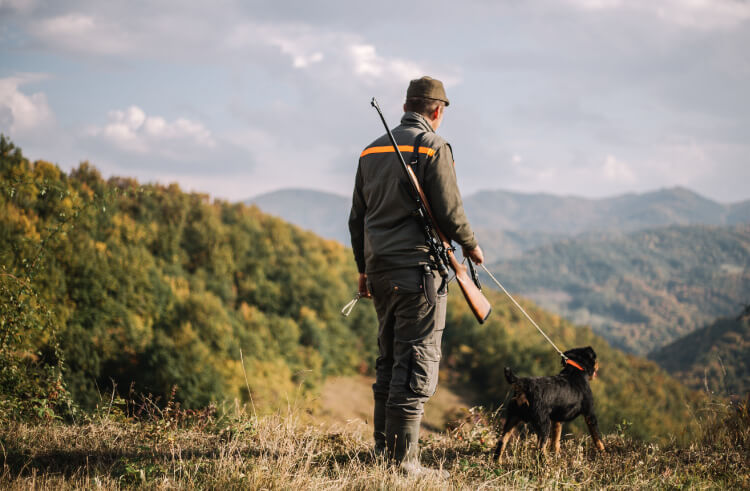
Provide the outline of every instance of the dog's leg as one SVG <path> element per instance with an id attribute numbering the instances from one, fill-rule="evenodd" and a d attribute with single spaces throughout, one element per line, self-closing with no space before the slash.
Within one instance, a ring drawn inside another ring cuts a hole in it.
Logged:
<path id="1" fill-rule="evenodd" d="M 493 457 L 498 463 L 502 463 L 502 456 L 508 442 L 515 432 L 517 427 L 521 421 L 515 414 L 509 412 L 499 440 L 494 451 Z"/>
<path id="2" fill-rule="evenodd" d="M 551 429 L 551 421 L 548 419 L 543 419 L 540 415 L 531 421 L 532 428 L 538 437 L 538 449 L 546 458 L 547 454 L 547 445 Z"/>
<path id="3" fill-rule="evenodd" d="M 549 419 L 542 421 L 539 427 L 541 431 L 538 433 L 539 439 L 539 447 L 542 453 L 546 458 L 547 454 L 547 443 L 550 435 L 551 427 L 551 422 Z"/>
<path id="4" fill-rule="evenodd" d="M 600 451 L 604 451 L 605 449 L 604 445 L 601 439 L 600 435 L 596 416 L 592 413 L 584 417 L 593 441 L 596 447 Z"/>
<path id="5" fill-rule="evenodd" d="M 560 442 L 562 427 L 562 422 L 557 421 L 552 423 L 552 437 L 550 441 L 550 448 L 553 449 L 555 455 L 559 454 L 560 448 Z"/>

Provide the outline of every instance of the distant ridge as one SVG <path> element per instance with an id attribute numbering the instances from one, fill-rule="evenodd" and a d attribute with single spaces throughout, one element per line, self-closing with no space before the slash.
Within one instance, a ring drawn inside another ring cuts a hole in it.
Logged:
<path id="1" fill-rule="evenodd" d="M 594 231 L 628 231 L 672 225 L 730 225 L 750 222 L 750 201 L 727 205 L 710 200 L 684 187 L 674 187 L 640 194 L 630 193 L 608 198 L 594 199 L 546 194 L 529 194 L 506 191 L 481 191 L 465 198 L 465 207 L 471 222 L 488 229 L 537 231 L 553 234 L 573 235 Z"/>
<path id="2" fill-rule="evenodd" d="M 323 237 L 336 240 L 346 245 L 350 244 L 347 224 L 351 198 L 326 192 L 307 189 L 284 189 L 252 197 L 244 202 L 248 204 L 254 204 L 265 212 L 279 217 L 303 228 L 310 230 Z"/>
<path id="3" fill-rule="evenodd" d="M 614 345 L 631 352 L 642 354 L 655 350 L 703 326 L 719 317 L 728 315 L 750 300 L 750 225 L 743 224 L 732 226 L 716 226 L 696 225 L 662 227 L 623 234 L 591 234 L 563 240 L 525 252 L 519 257 L 489 265 L 490 270 L 503 279 L 506 287 L 579 324 L 587 324 Z"/>
<path id="4" fill-rule="evenodd" d="M 673 225 L 732 225 L 750 222 L 750 200 L 732 204 L 721 204 L 682 187 L 674 187 L 639 194 L 630 193 L 608 198 L 595 199 L 539 193 L 522 193 L 504 190 L 482 191 L 464 197 L 465 209 L 482 245 L 486 246 L 494 259 L 514 257 L 526 250 L 555 242 L 563 238 L 591 232 L 627 232 Z M 348 246 L 349 240 L 347 222 L 351 197 L 322 191 L 303 189 L 285 189 L 250 198 L 244 203 L 255 204 L 265 212 L 275 215 L 324 237 L 337 240 Z"/>
<path id="5" fill-rule="evenodd" d="M 750 307 L 747 307 L 744 314 L 736 318 L 722 318 L 675 341 L 650 354 L 649 357 L 692 389 L 704 389 L 723 395 L 737 394 L 743 397 L 750 389 Z"/>

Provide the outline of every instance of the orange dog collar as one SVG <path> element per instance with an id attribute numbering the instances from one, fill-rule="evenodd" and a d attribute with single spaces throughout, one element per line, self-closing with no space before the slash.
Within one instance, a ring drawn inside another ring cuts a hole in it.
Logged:
<path id="1" fill-rule="evenodd" d="M 574 361 L 570 359 L 566 359 L 565 362 L 565 363 L 573 366 L 577 368 L 582 371 L 585 371 L 583 367 L 581 365 Z"/>

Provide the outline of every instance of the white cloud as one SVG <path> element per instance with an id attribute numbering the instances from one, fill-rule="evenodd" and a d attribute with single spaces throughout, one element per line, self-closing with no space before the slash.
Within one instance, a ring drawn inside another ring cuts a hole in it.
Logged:
<path id="1" fill-rule="evenodd" d="M 335 163 L 343 156 L 355 162 L 359 150 L 351 151 L 344 147 L 323 140 L 305 147 L 290 145 L 285 137 L 260 127 L 251 127 L 226 135 L 226 140 L 251 155 L 254 162 L 262 162 L 266 164 L 253 169 L 243 187 L 239 197 L 246 198 L 272 189 L 291 188 L 309 188 L 335 190 L 350 189 L 353 176 L 348 174 L 343 175 L 335 170 Z M 291 171 L 289 162 L 304 162 L 303 166 L 297 166 Z"/>
<path id="2" fill-rule="evenodd" d="M 194 61 L 197 57 L 214 60 L 221 58 L 236 63 L 238 59 L 244 60 L 265 50 L 269 55 L 277 49 L 294 69 L 306 69 L 325 64 L 327 75 L 340 74 L 330 79 L 353 76 L 369 83 L 392 81 L 401 85 L 405 81 L 427 73 L 419 63 L 405 58 L 385 56 L 377 52 L 376 47 L 357 33 L 333 30 L 308 24 L 291 22 L 270 24 L 244 20 L 230 20 L 219 32 L 209 29 L 191 29 L 195 19 L 188 14 L 174 14 L 168 23 L 159 17 L 150 20 L 129 18 L 128 23 L 115 21 L 111 15 L 93 15 L 78 13 L 67 14 L 33 21 L 28 31 L 41 43 L 56 50 L 63 50 L 79 54 L 161 58 L 187 57 Z M 449 86 L 454 85 L 461 79 L 455 74 L 437 74 Z"/>
<path id="3" fill-rule="evenodd" d="M 38 131 L 52 125 L 54 121 L 53 112 L 48 104 L 46 96 L 43 92 L 39 92 L 27 95 L 18 89 L 23 85 L 41 80 L 48 76 L 41 74 L 20 74 L 12 77 L 0 79 L 0 126 L 8 128 L 11 136 Z"/>
<path id="4" fill-rule="evenodd" d="M 159 116 L 147 116 L 143 110 L 136 106 L 131 106 L 125 110 L 115 110 L 108 113 L 108 123 L 102 127 L 94 126 L 87 129 L 86 134 L 90 137 L 98 137 L 103 139 L 122 150 L 138 153 L 151 153 L 157 155 L 164 155 L 176 158 L 194 148 L 212 148 L 216 146 L 216 142 L 212 134 L 203 124 L 184 118 L 180 118 L 170 122 Z"/>
<path id="5" fill-rule="evenodd" d="M 602 168 L 603 174 L 606 180 L 614 182 L 631 184 L 637 181 L 635 174 L 627 163 L 617 160 L 613 155 L 608 155 Z"/>
<path id="6" fill-rule="evenodd" d="M 138 47 L 130 34 L 117 23 L 95 18 L 94 16 L 78 13 L 70 13 L 63 15 L 49 18 L 34 22 L 29 26 L 30 33 L 40 41 L 56 48 L 80 53 L 104 55 L 123 54 L 131 52 Z"/>
<path id="7" fill-rule="evenodd" d="M 388 59 L 377 54 L 375 46 L 368 44 L 356 44 L 349 47 L 349 52 L 353 60 L 354 73 L 359 76 L 367 78 L 385 78 L 403 81 L 416 78 L 423 74 L 423 69 L 415 63 L 406 60 L 395 58 Z"/>

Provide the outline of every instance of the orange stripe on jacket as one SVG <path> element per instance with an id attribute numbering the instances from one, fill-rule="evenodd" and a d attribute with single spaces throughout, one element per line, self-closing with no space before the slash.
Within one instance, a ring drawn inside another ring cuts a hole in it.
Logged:
<path id="1" fill-rule="evenodd" d="M 366 149 L 361 153 L 360 157 L 370 154 L 377 153 L 395 153 L 392 145 L 390 146 L 379 146 L 371 147 Z M 419 149 L 419 153 L 425 154 L 429 156 L 433 156 L 436 151 L 432 148 L 420 146 Z M 402 152 L 413 152 L 413 145 L 399 145 L 398 149 Z"/>

